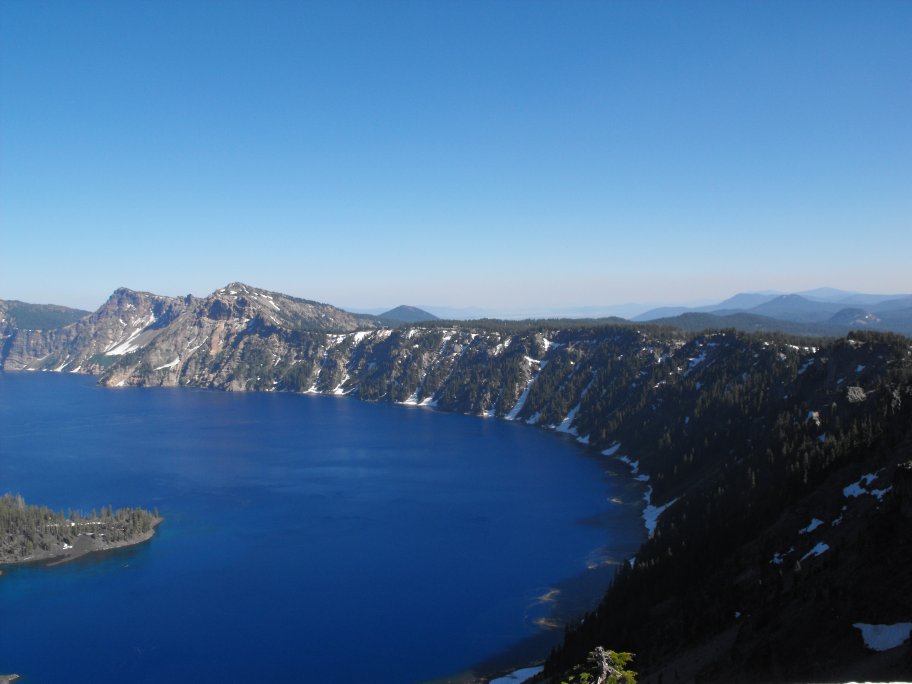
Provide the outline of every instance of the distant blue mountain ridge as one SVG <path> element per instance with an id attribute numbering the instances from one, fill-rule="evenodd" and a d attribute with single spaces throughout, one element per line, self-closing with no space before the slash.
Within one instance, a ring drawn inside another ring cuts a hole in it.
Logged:
<path id="1" fill-rule="evenodd" d="M 700 307 L 659 307 L 635 316 L 631 320 L 687 327 L 716 325 L 741 328 L 774 329 L 777 321 L 796 325 L 782 325 L 783 332 L 805 332 L 809 334 L 843 334 L 846 328 L 868 328 L 912 335 L 912 294 L 867 294 L 827 288 L 818 289 L 792 294 L 770 293 L 740 293 L 717 304 Z"/>

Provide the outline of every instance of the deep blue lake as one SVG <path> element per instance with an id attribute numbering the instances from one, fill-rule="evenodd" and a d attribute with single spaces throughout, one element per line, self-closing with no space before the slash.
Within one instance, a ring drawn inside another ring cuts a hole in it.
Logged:
<path id="1" fill-rule="evenodd" d="M 283 394 L 234 394 L 185 389 L 102 389 L 89 377 L 44 373 L 0 374 L 0 492 L 21 493 L 29 503 L 87 511 L 100 505 L 157 507 L 166 519 L 151 542 L 51 568 L 6 566 L 0 581 L 0 673 L 18 672 L 26 682 L 305 681 L 419 682 L 458 674 L 543 632 L 535 620 L 548 616 L 552 606 L 537 599 L 551 589 L 610 570 L 587 570 L 587 565 L 630 557 L 644 537 L 639 511 L 640 491 L 625 479 L 606 473 L 605 458 L 588 454 L 572 442 L 524 425 L 342 398 Z M 586 590 L 589 606 L 598 601 L 600 582 Z"/>

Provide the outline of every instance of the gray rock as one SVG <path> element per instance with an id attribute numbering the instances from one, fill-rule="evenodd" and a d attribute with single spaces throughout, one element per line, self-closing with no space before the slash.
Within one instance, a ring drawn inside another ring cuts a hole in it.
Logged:
<path id="1" fill-rule="evenodd" d="M 846 388 L 846 398 L 851 403 L 857 403 L 865 401 L 866 397 L 865 391 L 861 387 L 855 386 L 851 386 Z"/>

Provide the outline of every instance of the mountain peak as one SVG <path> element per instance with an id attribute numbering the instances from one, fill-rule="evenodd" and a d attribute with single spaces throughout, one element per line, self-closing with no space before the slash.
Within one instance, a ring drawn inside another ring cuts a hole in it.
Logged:
<path id="1" fill-rule="evenodd" d="M 225 286 L 216 290 L 213 294 L 221 294 L 230 293 L 232 294 L 249 293 L 260 290 L 259 289 L 241 282 L 239 281 L 233 281 Z"/>
<path id="2" fill-rule="evenodd" d="M 408 305 L 400 305 L 392 309 L 379 315 L 379 318 L 404 323 L 414 323 L 424 321 L 440 320 L 438 317 L 420 308 Z"/>

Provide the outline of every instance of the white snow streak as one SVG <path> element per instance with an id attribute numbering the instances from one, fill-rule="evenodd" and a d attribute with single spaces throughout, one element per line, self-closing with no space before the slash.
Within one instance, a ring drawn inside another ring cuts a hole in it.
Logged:
<path id="1" fill-rule="evenodd" d="M 652 487 L 648 487 L 643 497 L 647 504 L 643 512 L 644 523 L 650 538 L 652 537 L 656 529 L 659 518 L 664 511 L 676 502 L 678 498 L 673 499 L 665 504 L 657 507 L 651 503 Z"/>
<path id="2" fill-rule="evenodd" d="M 403 405 L 407 405 L 418 406 L 418 390 L 416 389 L 408 398 L 401 402 L 397 402 Z"/>
<path id="3" fill-rule="evenodd" d="M 688 369 L 685 373 L 685 376 L 692 372 L 695 368 L 706 360 L 706 352 L 702 351 L 698 356 L 688 359 L 689 362 Z"/>
<path id="4" fill-rule="evenodd" d="M 160 370 L 168 368 L 172 368 L 180 363 L 180 357 L 178 356 L 171 362 L 155 368 L 154 370 Z"/>
<path id="5" fill-rule="evenodd" d="M 571 426 L 576 416 L 580 409 L 580 405 L 578 404 L 574 407 L 573 407 L 565 418 L 555 429 L 556 431 L 575 435 L 577 434 L 576 430 Z"/>
<path id="6" fill-rule="evenodd" d="M 538 666 L 534 667 L 531 667 L 519 669 L 507 675 L 491 680 L 490 684 L 518 684 L 542 672 L 543 670 L 543 666 Z"/>
<path id="7" fill-rule="evenodd" d="M 799 530 L 799 534 L 805 534 L 809 533 L 813 531 L 823 524 L 823 521 L 814 517 L 811 521 L 806 527 Z"/>
<path id="8" fill-rule="evenodd" d="M 505 417 L 506 420 L 515 420 L 527 401 L 528 396 L 535 378 L 533 376 L 528 382 L 517 402 L 511 410 Z"/>
<path id="9" fill-rule="evenodd" d="M 611 446 L 601 452 L 605 456 L 613 456 L 620 448 L 621 444 L 619 441 L 615 441 Z"/>
<path id="10" fill-rule="evenodd" d="M 814 547 L 803 556 L 801 557 L 800 561 L 804 561 L 806 559 L 810 557 L 815 557 L 820 555 L 824 553 L 830 549 L 829 545 L 823 542 L 818 542 Z"/>
<path id="11" fill-rule="evenodd" d="M 336 395 L 344 395 L 348 393 L 343 388 L 344 384 L 350 379 L 350 376 L 346 373 L 339 385 L 335 388 L 332 393 Z"/>

